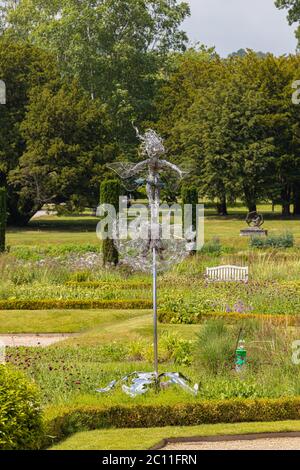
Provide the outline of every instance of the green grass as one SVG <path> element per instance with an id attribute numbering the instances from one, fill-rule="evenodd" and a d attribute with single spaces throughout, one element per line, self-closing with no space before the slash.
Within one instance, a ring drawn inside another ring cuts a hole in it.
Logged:
<path id="1" fill-rule="evenodd" d="M 75 336 L 48 348 L 10 348 L 10 361 L 34 378 L 41 389 L 44 405 L 92 405 L 129 404 L 133 401 L 119 390 L 101 397 L 94 392 L 96 387 L 105 385 L 115 378 L 136 370 L 152 371 L 153 348 L 152 344 L 153 322 L 151 311 L 117 310 L 53 310 L 49 311 L 0 311 L 0 333 L 75 333 Z M 174 303 L 177 295 L 182 295 L 191 304 L 194 292 L 200 293 L 195 300 L 195 308 L 199 309 L 208 299 L 222 307 L 228 303 L 232 309 L 235 301 L 242 300 L 247 304 L 254 303 L 258 312 L 271 310 L 276 313 L 298 312 L 300 295 L 297 289 L 278 286 L 274 281 L 299 280 L 300 265 L 300 220 L 282 220 L 278 206 L 274 215 L 269 205 L 259 207 L 266 215 L 265 227 L 274 235 L 288 231 L 294 234 L 297 247 L 286 250 L 249 250 L 248 239 L 240 238 L 240 229 L 245 226 L 246 209 L 240 205 L 230 209 L 228 218 L 216 217 L 213 207 L 206 210 L 205 235 L 207 241 L 219 237 L 222 249 L 219 255 L 208 251 L 188 259 L 165 275 L 159 289 L 159 303 L 161 307 L 168 291 Z M 92 250 L 88 245 L 101 247 L 95 232 L 97 219 L 90 217 L 59 217 L 47 216 L 34 221 L 26 229 L 9 229 L 7 239 L 12 248 L 11 253 L 0 257 L 0 298 L 99 298 L 116 299 L 139 297 L 150 298 L 150 289 L 136 290 L 117 289 L 116 283 L 132 280 L 144 280 L 150 277 L 137 273 L 133 274 L 123 267 L 117 269 L 103 268 L 101 262 L 94 268 L 72 266 L 68 260 Z M 157 396 L 151 392 L 145 396 L 136 398 L 135 403 L 183 403 L 205 399 L 228 397 L 294 396 L 299 394 L 300 386 L 299 368 L 292 367 L 290 345 L 277 345 L 273 363 L 264 363 L 270 356 L 266 347 L 262 346 L 261 360 L 258 365 L 252 363 L 254 345 L 247 344 L 250 360 L 246 373 L 241 380 L 231 371 L 232 362 L 223 374 L 216 376 L 204 371 L 202 366 L 197 369 L 194 355 L 191 366 L 161 356 L 160 371 L 178 370 L 201 384 L 199 397 L 194 398 L 175 387 Z M 230 433 L 300 430 L 300 422 L 288 423 L 269 423 L 205 426 L 194 428 L 175 428 L 132 430 L 106 430 L 77 434 L 55 448 L 62 448 L 119 449 L 149 448 L 162 439 L 168 437 Z M 206 267 L 221 264 L 241 264 L 250 266 L 250 277 L 254 282 L 248 286 L 229 286 L 227 290 L 218 285 L 205 288 L 202 278 Z M 194 340 L 201 329 L 201 325 L 159 324 L 159 337 L 161 342 L 165 334 L 178 335 L 179 340 Z M 109 289 L 66 288 L 65 283 L 80 274 L 86 280 L 104 280 L 113 282 Z M 37 265 L 36 260 L 46 260 L 45 265 Z M 160 343 L 160 354 L 164 354 L 163 343 Z M 289 340 L 288 331 L 282 330 Z M 137 357 L 142 349 L 145 354 Z M 180 311 L 184 306 L 179 302 Z"/>
<path id="2" fill-rule="evenodd" d="M 104 337 L 106 331 L 111 340 L 111 333 L 115 330 L 131 322 L 136 326 L 141 322 L 143 326 L 147 325 L 147 315 L 149 315 L 149 311 L 122 310 L 62 310 L 40 311 L 0 311 L 0 334 L 25 333 L 80 333 L 91 329 L 90 338 L 96 337 L 98 342 L 98 335 Z M 87 344 L 90 341 L 86 339 Z"/>
<path id="3" fill-rule="evenodd" d="M 96 226 L 98 222 L 97 218 L 88 216 L 74 217 L 60 217 L 48 215 L 33 220 L 27 228 L 21 229 L 9 228 L 7 236 L 7 244 L 11 246 L 22 245 L 28 246 L 37 245 L 43 246 L 44 245 L 68 243 L 66 244 L 77 243 L 84 244 L 89 243 L 94 244 L 100 241 L 96 238 Z M 248 240 L 240 237 L 240 229 L 246 225 L 244 221 L 248 211 L 242 204 L 237 204 L 233 207 L 229 207 L 229 215 L 226 217 L 218 217 L 214 208 L 207 204 L 205 213 L 206 217 L 205 222 L 205 239 L 209 240 L 215 237 L 219 237 L 223 245 L 230 246 L 235 246 L 236 249 L 245 249 L 248 244 Z M 265 228 L 269 230 L 271 234 L 277 235 L 283 232 L 288 231 L 294 234 L 296 242 L 300 243 L 300 226 L 299 219 L 282 219 L 280 212 L 280 207 L 277 205 L 273 214 L 271 204 L 262 204 L 258 206 L 258 210 L 264 214 L 266 219 Z"/>
<path id="4" fill-rule="evenodd" d="M 291 432 L 300 431 L 300 421 L 285 421 L 281 422 L 257 423 L 219 424 L 188 427 L 171 427 L 159 428 L 137 429 L 100 430 L 77 433 L 60 443 L 52 447 L 51 450 L 147 450 L 153 447 L 164 439 L 177 438 L 188 438 L 242 434 L 265 433 Z"/>

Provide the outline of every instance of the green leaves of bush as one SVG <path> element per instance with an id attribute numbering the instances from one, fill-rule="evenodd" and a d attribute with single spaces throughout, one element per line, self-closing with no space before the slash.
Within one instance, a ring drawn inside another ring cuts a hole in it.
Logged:
<path id="1" fill-rule="evenodd" d="M 43 429 L 40 405 L 38 392 L 34 384 L 30 382 L 19 372 L 9 366 L 4 365 L 0 365 L 0 450 L 6 450 L 29 449 L 37 449 L 40 445 L 43 433 Z"/>
<path id="2" fill-rule="evenodd" d="M 250 246 L 253 248 L 257 248 L 261 249 L 266 248 L 290 248 L 294 246 L 294 237 L 292 233 L 287 233 L 276 236 L 260 237 L 261 236 L 253 237 L 252 237 L 250 241 Z"/>

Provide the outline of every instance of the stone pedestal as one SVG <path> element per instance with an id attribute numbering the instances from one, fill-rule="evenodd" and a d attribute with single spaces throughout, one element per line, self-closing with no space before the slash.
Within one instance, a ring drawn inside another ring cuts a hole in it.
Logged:
<path id="1" fill-rule="evenodd" d="M 246 237 L 267 236 L 268 236 L 268 230 L 266 230 L 259 228 L 254 227 L 250 227 L 240 231 L 240 236 Z"/>

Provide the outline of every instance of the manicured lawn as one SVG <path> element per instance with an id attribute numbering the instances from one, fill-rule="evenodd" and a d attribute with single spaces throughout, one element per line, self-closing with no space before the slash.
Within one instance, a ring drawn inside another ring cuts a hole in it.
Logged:
<path id="1" fill-rule="evenodd" d="M 46 216 L 33 220 L 28 227 L 23 229 L 18 229 L 12 228 L 8 230 L 7 238 L 7 242 L 9 246 L 24 245 L 26 246 L 71 243 L 92 244 L 99 242 L 96 233 L 97 218 L 88 216 L 76 217 L 67 217 Z M 214 208 L 207 207 L 205 212 L 206 216 L 205 223 L 205 239 L 209 240 L 215 237 L 219 238 L 221 242 L 227 246 L 233 245 L 237 248 L 246 249 L 248 244 L 248 240 L 240 237 L 240 229 L 244 228 L 245 224 L 244 220 L 248 211 L 243 205 L 239 204 L 235 207 L 229 208 L 229 217 L 218 217 Z M 300 222 L 296 219 L 282 219 L 280 216 L 280 207 L 277 205 L 273 214 L 271 205 L 266 204 L 258 205 L 258 210 L 265 214 L 266 219 L 265 226 L 273 235 L 287 231 L 293 232 L 297 242 L 300 241 Z"/>
<path id="2" fill-rule="evenodd" d="M 159 428 L 137 429 L 113 429 L 84 432 L 77 433 L 64 441 L 52 447 L 52 450 L 146 450 L 152 448 L 164 439 L 169 438 L 198 437 L 205 436 L 228 435 L 255 433 L 287 432 L 300 431 L 300 421 L 285 421 L 281 422 L 259 423 L 215 424 L 217 425 L 204 425 L 192 427 L 171 427 Z"/>
<path id="3" fill-rule="evenodd" d="M 23 310 L 21 311 L 0 311 L 0 333 L 4 334 L 21 333 L 76 333 L 95 329 L 96 337 L 101 330 L 104 336 L 106 328 L 108 332 L 115 330 L 116 325 L 121 325 L 132 320 L 134 325 L 140 319 L 144 325 L 149 311 L 129 310 L 71 310 L 29 311 Z"/>

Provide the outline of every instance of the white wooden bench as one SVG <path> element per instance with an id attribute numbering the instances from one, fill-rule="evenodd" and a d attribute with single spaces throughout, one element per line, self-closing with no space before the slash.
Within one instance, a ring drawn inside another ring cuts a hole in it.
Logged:
<path id="1" fill-rule="evenodd" d="M 223 266 L 208 268 L 207 267 L 205 277 L 208 282 L 243 282 L 247 283 L 249 279 L 249 267 L 243 267 L 233 266 L 227 265 L 229 266 Z"/>

